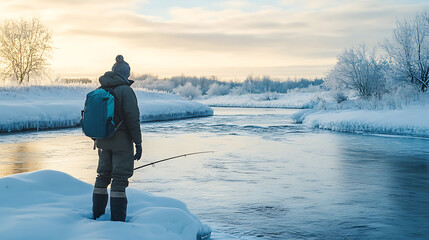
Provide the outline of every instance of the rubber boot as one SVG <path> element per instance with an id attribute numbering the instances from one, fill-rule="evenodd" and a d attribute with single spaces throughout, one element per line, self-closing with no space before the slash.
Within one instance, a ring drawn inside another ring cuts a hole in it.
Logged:
<path id="1" fill-rule="evenodd" d="M 94 220 L 98 218 L 105 213 L 105 209 L 107 205 L 108 199 L 108 194 L 99 194 L 93 193 L 93 209 L 92 207 L 93 214 L 93 218 Z"/>
<path id="2" fill-rule="evenodd" d="M 127 213 L 127 198 L 125 197 L 111 197 L 110 200 L 111 216 L 111 220 L 114 221 L 120 221 L 125 222 L 126 217 Z"/>

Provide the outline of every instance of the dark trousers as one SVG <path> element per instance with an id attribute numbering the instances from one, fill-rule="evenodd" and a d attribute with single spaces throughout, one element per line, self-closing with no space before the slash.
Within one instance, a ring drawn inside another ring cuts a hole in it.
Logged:
<path id="1" fill-rule="evenodd" d="M 98 149 L 99 160 L 98 165 L 97 171 L 98 175 L 95 182 L 95 188 L 106 188 L 111 182 L 111 191 L 118 192 L 124 192 L 129 183 L 128 180 L 133 174 L 134 163 L 133 154 L 133 149 L 126 151 L 123 150 L 117 151 L 105 149 Z"/>
<path id="2" fill-rule="evenodd" d="M 103 214 L 104 214 L 108 199 L 107 190 L 108 185 L 111 184 L 110 200 L 111 210 L 111 219 L 114 221 L 126 221 L 127 201 L 125 190 L 129 183 L 128 179 L 133 175 L 134 159 L 133 144 L 129 135 L 124 131 L 117 131 L 113 137 L 108 139 L 101 139 L 96 142 L 98 149 L 99 160 L 98 165 L 93 197 L 93 208 L 94 220 Z"/>

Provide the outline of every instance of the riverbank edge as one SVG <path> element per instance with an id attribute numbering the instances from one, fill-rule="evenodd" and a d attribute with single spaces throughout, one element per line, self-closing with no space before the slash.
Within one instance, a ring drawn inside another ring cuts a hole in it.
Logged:
<path id="1" fill-rule="evenodd" d="M 340 132 L 374 134 L 379 134 L 416 137 L 429 138 L 429 122 L 423 120 L 429 118 L 429 111 L 423 106 L 415 106 L 411 108 L 391 110 L 368 110 L 356 109 L 340 110 L 321 110 L 307 109 L 299 111 L 291 116 L 295 123 L 305 125 L 311 128 L 316 128 Z"/>
<path id="2" fill-rule="evenodd" d="M 5 124 L 0 124 L 0 133 L 8 133 L 30 131 L 38 131 L 59 129 L 68 128 L 80 127 L 80 117 L 75 119 L 65 120 L 59 120 L 33 121 L 29 122 L 25 121 L 16 121 Z M 179 120 L 191 118 L 208 117 L 213 115 L 213 110 L 211 108 L 205 111 L 191 111 L 183 113 L 179 112 L 173 113 L 168 113 L 156 115 L 155 114 L 141 115 L 140 118 L 140 122 L 143 123 L 147 122 L 168 121 Z"/>

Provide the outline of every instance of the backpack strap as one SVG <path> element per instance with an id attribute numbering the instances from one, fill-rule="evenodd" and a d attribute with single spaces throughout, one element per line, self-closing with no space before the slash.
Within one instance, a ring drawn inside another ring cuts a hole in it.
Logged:
<path id="1" fill-rule="evenodd" d="M 123 120 L 122 108 L 118 97 L 115 92 L 116 87 L 121 86 L 119 85 L 109 88 L 100 87 L 114 96 L 115 105 L 114 120 L 116 126 L 114 131 L 115 133 L 118 127 L 122 124 Z"/>

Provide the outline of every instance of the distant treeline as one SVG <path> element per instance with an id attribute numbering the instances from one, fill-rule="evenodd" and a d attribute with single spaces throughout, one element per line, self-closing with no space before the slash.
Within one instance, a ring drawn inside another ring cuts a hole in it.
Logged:
<path id="1" fill-rule="evenodd" d="M 68 84 L 79 83 L 84 84 L 88 84 L 93 83 L 91 82 L 93 81 L 88 78 L 62 78 L 64 79 L 59 79 L 58 81 Z"/>
<path id="2" fill-rule="evenodd" d="M 321 79 L 317 79 L 311 80 L 302 78 L 294 80 L 290 79 L 283 81 L 270 79 L 270 77 L 257 77 L 249 76 L 242 82 L 237 82 L 231 81 L 227 82 L 218 80 L 216 77 L 202 77 L 180 76 L 176 76 L 168 78 L 159 78 L 155 76 L 145 74 L 134 78 L 136 82 L 134 86 L 155 90 L 169 92 L 173 92 L 189 98 L 194 98 L 203 95 L 207 95 L 211 96 L 233 94 L 260 93 L 272 92 L 283 93 L 287 93 L 288 90 L 299 88 L 305 88 L 310 86 L 321 85 L 324 81 Z"/>

